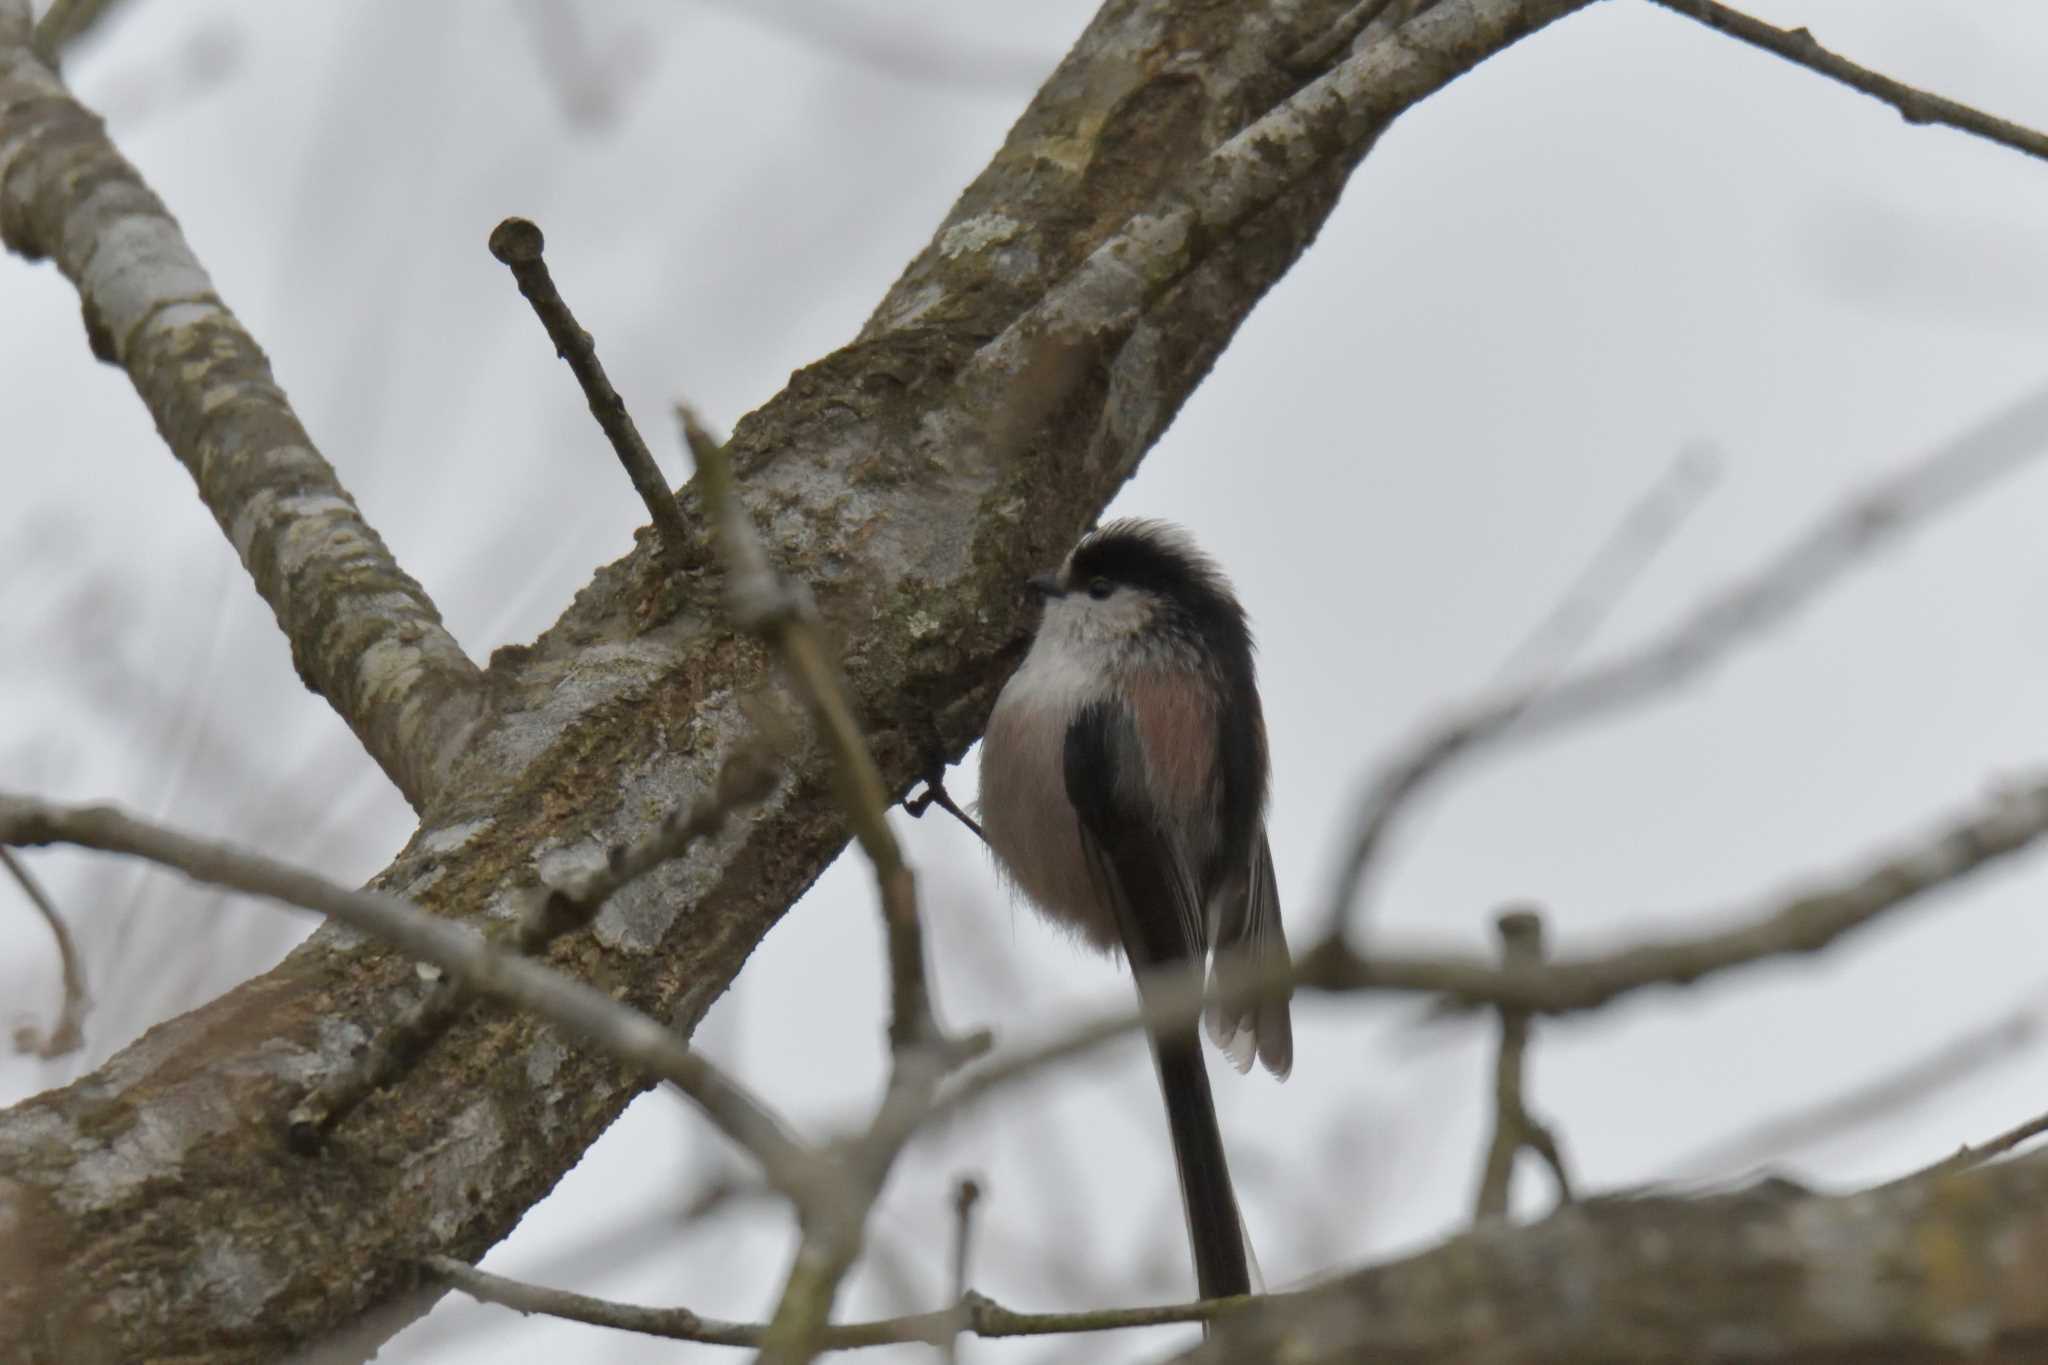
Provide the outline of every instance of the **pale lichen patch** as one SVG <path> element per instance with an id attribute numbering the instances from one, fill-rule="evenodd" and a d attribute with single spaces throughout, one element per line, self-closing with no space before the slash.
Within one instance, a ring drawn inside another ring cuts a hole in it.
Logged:
<path id="1" fill-rule="evenodd" d="M 967 219 L 948 228 L 939 238 L 939 252 L 949 259 L 982 251 L 989 247 L 1011 241 L 1022 229 L 1022 223 L 1000 212 L 990 212 Z"/>
<path id="2" fill-rule="evenodd" d="M 505 1129 L 493 1100 L 479 1098 L 452 1119 L 440 1138 L 421 1154 L 408 1173 L 407 1184 L 420 1193 L 427 1232 L 439 1242 L 452 1238 L 472 1215 L 476 1197 L 478 1171 L 489 1170 L 494 1157 L 505 1141 Z"/>
<path id="3" fill-rule="evenodd" d="M 120 1207 L 151 1181 L 178 1170 L 188 1150 L 215 1135 L 219 1115 L 216 1109 L 217 1095 L 208 1081 L 200 1080 L 193 1085 L 207 1085 L 205 1094 L 195 1094 L 190 1086 L 184 1094 L 167 1096 L 133 1111 L 133 1122 L 109 1139 L 78 1134 L 70 1178 L 54 1192 L 69 1213 L 79 1216 Z"/>
<path id="4" fill-rule="evenodd" d="M 526 1073 L 528 1083 L 537 1090 L 545 1090 L 551 1086 L 557 1073 L 568 1055 L 566 1047 L 554 1033 L 540 1034 L 527 1054 Z"/>
<path id="5" fill-rule="evenodd" d="M 256 1322 L 264 1305 L 287 1286 L 292 1268 L 289 1262 L 261 1255 L 226 1234 L 201 1235 L 186 1276 L 186 1293 L 219 1306 L 216 1320 L 226 1326 L 241 1327 Z"/>
<path id="6" fill-rule="evenodd" d="M 278 497 L 272 505 L 271 529 L 278 539 L 279 568 L 288 579 L 317 558 L 342 558 L 367 547 L 352 502 L 344 496 L 325 492 L 309 492 Z"/>

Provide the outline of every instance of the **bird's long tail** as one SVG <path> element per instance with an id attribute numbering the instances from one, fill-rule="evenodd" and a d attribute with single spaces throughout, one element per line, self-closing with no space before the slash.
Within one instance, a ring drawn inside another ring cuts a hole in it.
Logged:
<path id="1" fill-rule="evenodd" d="M 1200 1296 L 1206 1299 L 1249 1293 L 1250 1279 L 1246 1243 L 1227 1164 L 1197 1029 L 1193 1027 L 1153 1037 L 1153 1049 L 1173 1143 Z"/>

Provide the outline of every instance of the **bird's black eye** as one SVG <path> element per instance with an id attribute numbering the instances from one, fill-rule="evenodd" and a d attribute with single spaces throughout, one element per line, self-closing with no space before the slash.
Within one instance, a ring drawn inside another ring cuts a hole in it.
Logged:
<path id="1" fill-rule="evenodd" d="M 1114 590 L 1114 585 L 1105 578 L 1098 577 L 1091 580 L 1088 585 L 1087 590 L 1090 597 L 1096 600 L 1103 600 L 1108 598 Z"/>

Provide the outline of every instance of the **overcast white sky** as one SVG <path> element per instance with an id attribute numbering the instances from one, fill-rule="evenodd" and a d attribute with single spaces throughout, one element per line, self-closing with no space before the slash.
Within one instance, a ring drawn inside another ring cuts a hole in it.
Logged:
<path id="1" fill-rule="evenodd" d="M 1272 840 L 1298 940 L 1340 847 L 1345 807 L 1374 755 L 1489 676 L 1632 502 L 1690 444 L 1719 452 L 1721 482 L 1593 646 L 1594 655 L 1640 638 L 1854 489 L 2048 380 L 2048 166 L 1948 131 L 1909 127 L 1884 107 L 1636 0 L 1609 0 L 1527 41 L 1400 121 L 1365 164 L 1317 244 L 1259 309 L 1114 508 L 1182 521 L 1230 568 L 1256 621 L 1277 772 Z M 484 237 L 509 212 L 541 222 L 557 277 L 674 480 L 683 472 L 662 414 L 683 397 L 724 427 L 854 332 L 1094 9 L 1089 0 L 580 3 L 580 48 L 531 4 L 134 2 L 70 74 L 172 209 L 344 481 L 475 657 L 536 635 L 596 566 L 625 552 L 641 509 Z M 1702 926 L 1904 837 L 2041 761 L 2048 734 L 2048 461 L 1954 513 L 1674 703 L 1513 755 L 1449 785 L 1405 831 L 1374 914 L 1387 938 L 1485 950 L 1501 902 L 1538 899 L 1565 950 Z M 411 828 L 404 805 L 292 672 L 283 640 L 121 374 L 90 359 L 70 287 L 49 267 L 0 260 L 0 772 L 6 785 L 67 799 L 103 798 L 362 880 Z M 1543 1031 L 1530 1086 L 1589 1188 L 1657 1180 L 1713 1139 L 1838 1091 L 2048 993 L 2048 869 L 2036 858 L 1931 901 L 1835 951 Z M 1251 1232 L 1275 1285 L 1436 1240 L 1466 1219 L 1486 1120 L 1488 1030 L 1416 1026 L 1413 1005 L 1302 1000 L 1294 1079 L 1217 1077 Z M 1179 1212 L 1148 1064 L 1135 1041 L 1104 1062 L 1017 1094 L 918 1148 L 876 1224 L 884 1255 L 845 1296 L 850 1315 L 941 1302 L 950 1180 L 985 1177 L 977 1286 L 1016 1307 L 1079 1306 L 1186 1294 Z M 758 1205 L 680 1231 L 663 1220 L 715 1170 L 716 1147 L 677 1101 L 642 1099 L 488 1264 L 585 1291 L 750 1318 L 772 1303 L 789 1231 Z M 879 938 L 864 873 L 842 863 L 774 931 L 700 1035 L 811 1131 L 854 1118 L 876 1088 L 883 1051 Z M 88 1056 L 56 1068 L 0 1058 L 0 1099 L 34 1093 L 282 955 L 306 921 L 72 855 L 33 861 L 75 923 L 96 997 Z M 902 822 L 926 890 L 944 1014 L 1014 1042 L 1125 996 L 1120 977 L 1009 906 L 972 841 L 939 821 Z M 2048 9 L 2025 0 L 1769 0 L 1750 7 L 1876 68 L 2037 127 L 2048 126 Z M 2048 1107 L 2048 1049 L 2034 1048 L 1851 1137 L 1787 1155 L 1786 1170 L 1826 1187 L 1892 1175 Z M 451 1302 L 386 1351 L 392 1361 L 725 1358 Z M 39 925 L 0 889 L 0 999 L 46 1020 L 57 975 Z M 1130 1359 L 1188 1339 L 1170 1332 L 1103 1342 L 969 1345 L 975 1360 Z M 1540 1212 L 1548 1190 L 1526 1171 L 1520 1207 Z"/>

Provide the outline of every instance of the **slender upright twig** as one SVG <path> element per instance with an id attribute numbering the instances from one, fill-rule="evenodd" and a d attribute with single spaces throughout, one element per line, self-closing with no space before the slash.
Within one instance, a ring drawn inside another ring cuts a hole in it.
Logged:
<path id="1" fill-rule="evenodd" d="M 705 506 L 717 530 L 728 573 L 727 594 L 735 624 L 769 639 L 814 717 L 831 754 L 842 807 L 876 877 L 887 934 L 892 992 L 891 1043 L 898 1051 L 935 1037 L 913 874 L 887 821 L 890 801 L 838 671 L 817 628 L 808 594 L 775 572 L 744 505 L 735 491 L 729 456 L 685 407 L 678 407 L 696 464 Z"/>
<path id="2" fill-rule="evenodd" d="M 954 1219 L 951 1264 L 952 1303 L 961 1304 L 967 1303 L 974 1211 L 981 1195 L 981 1185 L 972 1177 L 962 1177 L 956 1184 L 953 1200 Z M 947 1365 L 958 1365 L 958 1339 L 956 1335 L 947 1337 L 940 1348 Z"/>
<path id="3" fill-rule="evenodd" d="M 676 500 L 596 354 L 593 338 L 580 327 L 559 293 L 543 258 L 544 236 L 536 224 L 514 216 L 503 220 L 491 233 L 488 244 L 493 255 L 508 268 L 584 392 L 591 411 L 652 518 L 665 559 L 674 569 L 688 566 L 689 533 Z"/>
<path id="4" fill-rule="evenodd" d="M 1524 1096 L 1525 1062 L 1532 1018 L 1527 1010 L 1510 1007 L 1499 1010 L 1501 1032 L 1495 1069 L 1493 1133 L 1483 1167 L 1475 1211 L 1475 1222 L 1506 1217 L 1515 1158 L 1525 1149 L 1538 1155 L 1549 1167 L 1557 1186 L 1560 1202 L 1570 1203 L 1574 1193 L 1558 1142 L 1549 1127 L 1529 1113 Z M 1543 927 L 1540 914 L 1531 908 L 1504 911 L 1495 922 L 1502 944 L 1504 966 L 1511 971 L 1539 966 L 1543 956 Z"/>

